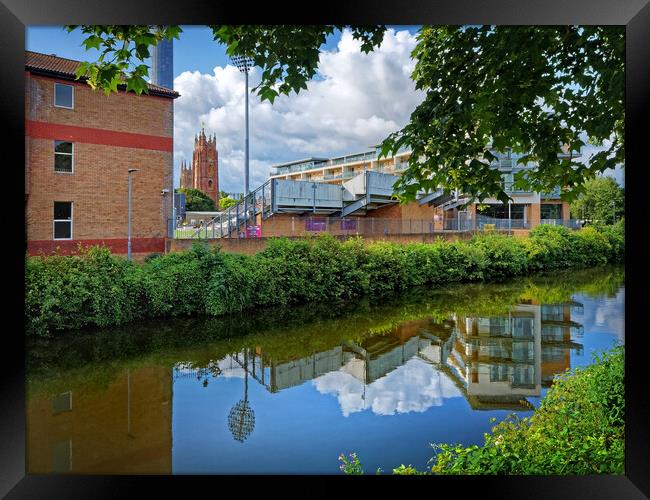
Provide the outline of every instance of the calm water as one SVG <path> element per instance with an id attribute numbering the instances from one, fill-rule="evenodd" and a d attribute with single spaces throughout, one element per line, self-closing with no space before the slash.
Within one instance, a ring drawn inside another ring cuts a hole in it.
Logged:
<path id="1" fill-rule="evenodd" d="M 387 472 L 402 463 L 424 468 L 432 455 L 431 442 L 483 443 L 483 433 L 508 414 L 531 415 L 558 372 L 592 363 L 592 354 L 624 341 L 624 268 L 607 268 L 563 273 L 488 285 L 454 285 L 435 290 L 414 290 L 405 296 L 346 304 L 330 304 L 279 310 L 268 310 L 220 319 L 175 319 L 64 336 L 55 340 L 31 342 L 28 348 L 27 468 L 30 473 L 338 473 L 338 454 L 356 451 L 368 473 L 380 467 Z"/>

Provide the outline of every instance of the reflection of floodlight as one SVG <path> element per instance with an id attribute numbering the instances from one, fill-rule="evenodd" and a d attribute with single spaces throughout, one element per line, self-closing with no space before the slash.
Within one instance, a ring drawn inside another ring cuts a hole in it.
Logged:
<path id="1" fill-rule="evenodd" d="M 247 394 L 247 377 L 248 373 L 247 368 L 247 358 L 246 351 L 244 351 L 245 389 L 245 395 L 244 399 L 238 402 L 232 407 L 228 416 L 228 426 L 235 440 L 242 442 L 250 435 L 254 428 L 255 424 L 255 417 L 254 412 L 248 403 Z"/>
<path id="2" fill-rule="evenodd" d="M 255 419 L 254 412 L 249 405 L 247 400 L 241 400 L 234 405 L 229 414 L 228 419 L 228 426 L 235 440 L 242 442 L 249 436 L 253 429 L 255 424 Z"/>

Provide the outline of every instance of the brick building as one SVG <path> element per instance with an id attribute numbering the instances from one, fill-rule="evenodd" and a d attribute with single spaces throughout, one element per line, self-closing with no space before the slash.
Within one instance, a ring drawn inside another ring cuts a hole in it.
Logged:
<path id="1" fill-rule="evenodd" d="M 173 102 L 179 93 L 150 83 L 148 95 L 138 95 L 120 88 L 119 92 L 108 95 L 92 89 L 83 79 L 74 80 L 78 61 L 27 51 L 25 67 L 26 118 L 25 151 L 25 198 L 27 251 L 31 255 L 56 251 L 63 253 L 75 253 L 79 245 L 105 244 L 115 253 L 127 253 L 128 168 L 139 169 L 132 176 L 132 250 L 134 254 L 164 251 L 168 220 L 172 218 L 173 166 Z"/>
<path id="2" fill-rule="evenodd" d="M 216 145 L 216 136 L 206 137 L 203 127 L 201 133 L 195 136 L 195 142 L 192 163 L 189 167 L 185 162 L 181 162 L 180 179 L 180 187 L 197 189 L 205 193 L 215 201 L 215 206 L 219 207 L 218 162 L 218 153 Z"/>

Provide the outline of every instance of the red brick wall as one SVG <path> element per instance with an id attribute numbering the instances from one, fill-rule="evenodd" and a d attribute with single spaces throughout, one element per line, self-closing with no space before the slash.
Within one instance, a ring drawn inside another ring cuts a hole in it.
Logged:
<path id="1" fill-rule="evenodd" d="M 171 98 L 148 95 L 137 96 L 132 92 L 127 93 L 122 91 L 106 95 L 100 91 L 94 91 L 86 82 L 77 82 L 26 73 L 27 79 L 27 92 L 31 94 L 28 99 L 33 104 L 25 111 L 27 120 L 134 133 L 155 136 L 173 137 L 173 111 Z M 74 109 L 54 107 L 53 103 L 54 83 L 56 82 L 74 86 Z"/>
<path id="2" fill-rule="evenodd" d="M 36 76 L 26 73 L 26 98 L 26 222 L 29 253 L 48 252 L 59 246 L 64 253 L 74 250 L 79 242 L 106 240 L 116 253 L 126 253 L 128 188 L 128 168 L 138 168 L 138 172 L 132 174 L 132 244 L 144 245 L 143 251 L 163 251 L 167 228 L 167 219 L 171 217 L 172 196 L 173 100 L 160 97 L 120 93 L 107 96 L 100 92 L 95 92 L 86 84 Z M 53 201 L 73 201 L 73 241 L 53 240 Z M 71 140 L 74 144 L 74 170 L 73 174 L 54 172 L 54 139 Z M 53 107 L 54 83 L 58 82 L 74 85 L 74 110 Z M 160 194 L 164 188 L 170 191 L 164 195 Z"/>

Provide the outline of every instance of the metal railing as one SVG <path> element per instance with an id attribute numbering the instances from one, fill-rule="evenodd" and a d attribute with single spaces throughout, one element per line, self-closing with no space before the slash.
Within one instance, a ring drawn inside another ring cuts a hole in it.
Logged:
<path id="1" fill-rule="evenodd" d="M 516 219 L 498 218 L 481 215 L 476 215 L 476 229 L 485 230 L 485 225 L 492 225 L 495 230 L 525 229 L 529 229 L 531 226 L 529 221 L 524 221 L 524 219 Z"/>
<path id="2" fill-rule="evenodd" d="M 315 235 L 321 233 L 328 233 L 334 235 L 345 235 L 354 236 L 416 234 L 431 234 L 442 231 L 440 227 L 436 228 L 436 224 L 433 219 L 407 219 L 366 217 L 310 216 L 293 216 L 285 220 L 281 231 L 272 227 L 263 227 L 262 236 L 302 236 Z"/>
<path id="3" fill-rule="evenodd" d="M 271 180 L 269 180 L 241 200 L 200 227 L 188 232 L 180 228 L 176 228 L 175 237 L 186 239 L 203 239 L 229 237 L 246 237 L 251 221 L 256 228 L 256 216 L 260 214 L 264 217 L 271 213 Z"/>
<path id="4" fill-rule="evenodd" d="M 556 225 L 560 225 L 572 229 L 580 229 L 582 226 L 582 221 L 575 219 L 541 219 L 540 224 Z"/>

